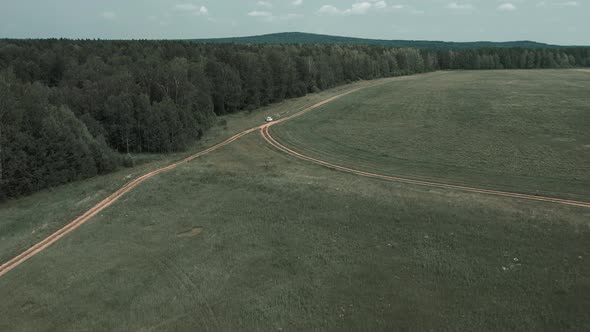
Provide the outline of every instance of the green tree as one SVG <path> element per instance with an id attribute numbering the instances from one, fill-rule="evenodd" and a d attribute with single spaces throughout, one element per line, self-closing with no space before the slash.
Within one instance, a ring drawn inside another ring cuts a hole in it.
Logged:
<path id="1" fill-rule="evenodd" d="M 4 199 L 6 194 L 5 181 L 5 171 L 4 169 L 6 148 L 5 147 L 9 141 L 7 134 L 8 127 L 11 123 L 9 121 L 9 112 L 13 112 L 16 104 L 12 90 L 16 84 L 16 78 L 11 69 L 0 71 L 0 199 Z"/>

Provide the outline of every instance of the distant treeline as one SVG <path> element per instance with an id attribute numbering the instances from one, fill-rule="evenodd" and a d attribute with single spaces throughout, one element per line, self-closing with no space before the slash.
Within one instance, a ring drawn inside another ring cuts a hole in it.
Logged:
<path id="1" fill-rule="evenodd" d="M 264 45 L 200 44 L 178 41 L 132 41 L 0 40 L 0 198 L 23 195 L 56 185 L 109 172 L 121 166 L 132 165 L 128 153 L 145 152 L 163 153 L 183 150 L 200 137 L 215 121 L 216 115 L 255 109 L 261 106 L 358 80 L 412 74 L 442 69 L 557 68 L 590 65 L 590 52 L 586 49 L 490 49 L 455 51 L 431 51 L 406 48 L 400 49 L 360 45 Z"/>
<path id="2" fill-rule="evenodd" d="M 548 44 L 531 41 L 491 42 L 487 41 L 465 42 L 452 42 L 420 40 L 396 40 L 374 39 L 359 38 L 295 32 L 286 32 L 282 33 L 278 33 L 255 36 L 203 39 L 195 39 L 194 42 L 205 43 L 226 43 L 249 44 L 342 44 L 349 45 L 354 44 L 371 45 L 398 48 L 413 48 L 431 50 L 458 50 L 488 48 L 527 48 L 531 49 L 542 48 L 561 48 L 562 46 Z"/>
<path id="3" fill-rule="evenodd" d="M 473 49 L 457 51 L 441 51 L 437 52 L 438 65 L 440 69 L 466 69 L 470 70 L 491 69 L 540 69 L 561 68 L 584 67 L 590 67 L 590 47 L 586 48 L 558 48 L 548 49 L 494 48 Z"/>

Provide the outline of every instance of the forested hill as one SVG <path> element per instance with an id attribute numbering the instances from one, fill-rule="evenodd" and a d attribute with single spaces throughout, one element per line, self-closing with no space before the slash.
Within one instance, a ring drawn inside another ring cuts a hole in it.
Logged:
<path id="1" fill-rule="evenodd" d="M 192 41 L 199 42 L 220 43 L 255 44 L 356 44 L 375 45 L 399 48 L 414 48 L 436 50 L 452 50 L 486 48 L 528 48 L 532 49 L 547 48 L 557 48 L 562 46 L 540 43 L 532 41 L 489 42 L 488 41 L 464 42 L 427 41 L 367 39 L 361 38 L 334 36 L 317 34 L 294 32 L 287 32 L 255 36 L 208 39 L 197 39 Z"/>
<path id="2" fill-rule="evenodd" d="M 519 48 L 485 48 L 461 50 L 421 50 L 414 48 L 396 48 L 372 45 L 296 44 L 269 45 L 203 44 L 185 41 L 107 41 L 85 40 L 0 40 L 0 198 L 24 195 L 46 188 L 112 171 L 118 167 L 130 164 L 129 154 L 136 152 L 164 153 L 183 150 L 200 137 L 216 120 L 216 116 L 246 110 L 355 81 L 419 73 L 442 69 L 502 69 L 565 68 L 590 66 L 590 48 L 523 49 Z"/>

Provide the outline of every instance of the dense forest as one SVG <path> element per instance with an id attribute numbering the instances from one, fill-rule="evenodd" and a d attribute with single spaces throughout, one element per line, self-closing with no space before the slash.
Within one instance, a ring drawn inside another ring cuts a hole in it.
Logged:
<path id="1" fill-rule="evenodd" d="M 216 116 L 246 110 L 358 80 L 411 74 L 443 69 L 567 68 L 577 66 L 590 66 L 590 48 L 532 49 L 511 48 L 507 49 L 493 48 L 461 50 L 424 50 L 365 45 L 303 44 L 261 45 L 192 43 L 187 41 L 104 41 L 82 40 L 0 40 L 0 199 L 28 194 L 46 188 L 112 171 L 120 167 L 133 165 L 129 154 L 138 152 L 163 153 L 183 150 L 200 137 L 216 120 Z"/>

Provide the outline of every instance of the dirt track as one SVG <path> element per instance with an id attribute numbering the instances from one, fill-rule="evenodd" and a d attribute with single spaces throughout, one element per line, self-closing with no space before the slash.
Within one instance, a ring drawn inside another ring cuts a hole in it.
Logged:
<path id="1" fill-rule="evenodd" d="M 173 169 L 184 163 L 190 162 L 194 159 L 211 152 L 236 140 L 260 128 L 256 127 L 239 133 L 224 141 L 198 153 L 190 156 L 180 161 L 146 174 L 130 182 L 106 198 L 79 217 L 51 235 L 41 241 L 22 253 L 0 266 L 0 277 L 12 270 L 27 260 L 53 244 L 85 223 L 97 214 L 114 203 L 124 195 L 145 181 L 159 174 Z"/>
<path id="2" fill-rule="evenodd" d="M 402 178 L 366 172 L 334 164 L 307 156 L 283 146 L 270 135 L 269 128 L 274 125 L 295 118 L 344 96 L 366 88 L 372 87 L 390 82 L 390 79 L 382 82 L 354 89 L 327 99 L 292 115 L 273 122 L 249 129 L 239 133 L 222 142 L 173 164 L 158 169 L 144 175 L 130 182 L 109 196 L 76 219 L 46 238 L 12 259 L 0 266 L 0 277 L 7 273 L 56 242 L 88 221 L 93 217 L 114 203 L 127 193 L 145 181 L 161 173 L 166 172 L 226 145 L 252 132 L 259 130 L 266 141 L 278 149 L 295 157 L 334 169 L 363 176 L 385 180 L 424 186 L 486 194 L 555 203 L 590 208 L 590 203 L 547 197 L 505 192 L 453 185 Z"/>
<path id="3" fill-rule="evenodd" d="M 267 142 L 283 152 L 304 160 L 330 168 L 353 174 L 390 181 L 430 187 L 454 190 L 507 197 L 547 202 L 555 203 L 574 206 L 590 208 L 590 203 L 549 197 L 507 192 L 471 187 L 441 183 L 417 180 L 373 173 L 363 171 L 338 165 L 305 155 L 299 152 L 293 150 L 281 144 L 274 138 L 270 135 L 269 128 L 275 123 L 270 123 L 261 127 L 260 131 L 262 135 Z"/>

